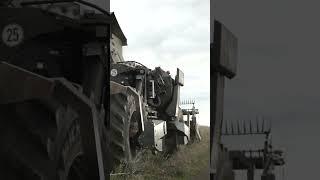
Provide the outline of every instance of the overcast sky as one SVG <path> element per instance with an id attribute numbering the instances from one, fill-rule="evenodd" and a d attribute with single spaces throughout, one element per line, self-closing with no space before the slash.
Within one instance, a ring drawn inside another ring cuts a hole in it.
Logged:
<path id="1" fill-rule="evenodd" d="M 158 66 L 165 70 L 169 70 L 173 76 L 176 74 L 176 68 L 178 67 L 184 72 L 185 78 L 185 84 L 181 90 L 181 99 L 195 99 L 196 105 L 200 112 L 198 120 L 199 124 L 210 125 L 209 112 L 210 104 L 209 100 L 210 82 L 210 54 L 209 50 L 210 46 L 210 13 L 209 0 L 160 0 L 162 1 L 146 0 L 133 1 L 131 0 L 111 0 L 110 4 L 111 12 L 114 12 L 122 29 L 128 40 L 128 46 L 124 48 L 124 56 L 125 60 L 132 60 L 140 62 L 152 69 Z"/>
<path id="2" fill-rule="evenodd" d="M 320 131 L 320 95 L 319 72 L 320 62 L 319 58 L 320 20 L 319 2 L 308 0 L 304 1 L 276 0 L 215 0 L 215 7 L 214 11 L 215 17 L 224 23 L 239 38 L 239 53 L 238 74 L 236 79 L 226 81 L 225 104 L 225 120 L 245 120 L 251 119 L 258 115 L 267 115 L 273 124 L 273 141 L 275 147 L 285 148 L 286 152 L 287 164 L 285 168 L 286 180 L 319 179 L 320 147 L 319 143 Z M 282 180 L 282 175 L 277 177 Z M 240 141 L 236 143 L 240 145 Z"/>

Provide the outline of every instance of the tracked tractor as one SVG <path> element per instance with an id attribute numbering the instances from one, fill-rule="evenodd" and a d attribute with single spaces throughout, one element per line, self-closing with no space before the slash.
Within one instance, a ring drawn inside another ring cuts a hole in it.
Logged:
<path id="1" fill-rule="evenodd" d="M 0 4 L 0 31 L 1 35 L 0 44 L 0 116 L 1 120 L 0 141 L 1 145 L 0 179 L 64 180 L 83 179 L 107 179 L 110 163 L 108 148 L 108 113 L 109 101 L 108 97 L 109 91 L 109 80 L 110 36 L 115 31 L 113 15 L 107 12 L 107 8 L 100 2 L 96 2 L 61 0 L 46 1 L 2 0 Z"/>

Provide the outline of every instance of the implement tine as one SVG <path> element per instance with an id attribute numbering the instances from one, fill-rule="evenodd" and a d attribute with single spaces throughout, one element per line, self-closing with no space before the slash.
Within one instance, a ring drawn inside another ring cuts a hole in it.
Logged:
<path id="1" fill-rule="evenodd" d="M 262 118 L 262 125 L 261 130 L 262 128 L 262 133 L 266 132 L 265 127 L 264 128 L 265 121 L 263 117 Z"/>
<path id="2" fill-rule="evenodd" d="M 234 126 L 232 121 L 231 124 L 231 134 L 234 135 Z"/>
<path id="3" fill-rule="evenodd" d="M 250 122 L 249 127 L 250 125 L 249 129 L 250 128 L 249 132 L 250 130 L 250 134 L 253 134 L 252 123 L 251 119 Z"/>
<path id="4" fill-rule="evenodd" d="M 228 123 L 229 122 L 225 121 L 225 134 L 228 135 L 229 134 L 228 129 Z"/>
<path id="5" fill-rule="evenodd" d="M 256 123 L 257 126 L 256 129 L 257 127 L 256 132 L 259 133 L 259 120 L 257 116 Z"/>

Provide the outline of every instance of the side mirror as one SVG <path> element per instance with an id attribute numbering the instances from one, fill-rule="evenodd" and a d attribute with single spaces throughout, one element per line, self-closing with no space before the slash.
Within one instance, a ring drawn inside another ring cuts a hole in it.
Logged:
<path id="1" fill-rule="evenodd" d="M 238 41 L 235 35 L 230 31 L 222 24 L 218 21 L 214 20 L 214 42 L 213 47 L 211 43 L 211 50 L 213 54 L 213 70 L 221 73 L 230 79 L 234 77 L 236 75 L 237 67 L 237 61 L 238 45 Z"/>
<path id="2" fill-rule="evenodd" d="M 177 69 L 177 73 L 175 79 L 175 83 L 181 86 L 184 86 L 184 74 L 178 67 Z"/>

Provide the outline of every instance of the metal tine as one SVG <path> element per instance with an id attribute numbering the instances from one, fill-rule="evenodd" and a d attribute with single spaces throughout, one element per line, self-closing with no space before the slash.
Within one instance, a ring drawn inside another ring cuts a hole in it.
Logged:
<path id="1" fill-rule="evenodd" d="M 262 133 L 266 132 L 264 127 L 265 121 L 263 117 L 262 118 L 262 128 L 261 126 L 262 132 L 260 133 Z"/>
<path id="2" fill-rule="evenodd" d="M 270 135 L 269 146 L 271 146 L 267 148 L 270 148 L 271 152 L 273 147 L 272 144 L 272 135 Z"/>
<path id="3" fill-rule="evenodd" d="M 237 120 L 237 133 L 240 134 L 241 134 L 240 125 L 239 124 L 239 120 Z"/>
<path id="4" fill-rule="evenodd" d="M 225 134 L 228 135 L 229 135 L 228 128 L 228 123 L 229 122 L 225 121 Z"/>
<path id="5" fill-rule="evenodd" d="M 251 119 L 250 121 L 249 128 L 250 134 L 253 134 L 252 123 Z"/>
<path id="6" fill-rule="evenodd" d="M 272 125 L 272 121 L 270 119 L 269 124 L 269 133 L 271 133 Z"/>
<path id="7" fill-rule="evenodd" d="M 257 124 L 256 129 L 256 133 L 260 132 L 259 131 L 259 120 L 257 115 L 256 120 L 256 126 Z"/>
<path id="8" fill-rule="evenodd" d="M 233 122 L 231 122 L 231 134 L 234 135 L 234 131 Z"/>
<path id="9" fill-rule="evenodd" d="M 245 135 L 247 133 L 246 128 L 246 124 L 244 120 L 243 123 L 243 130 Z"/>

